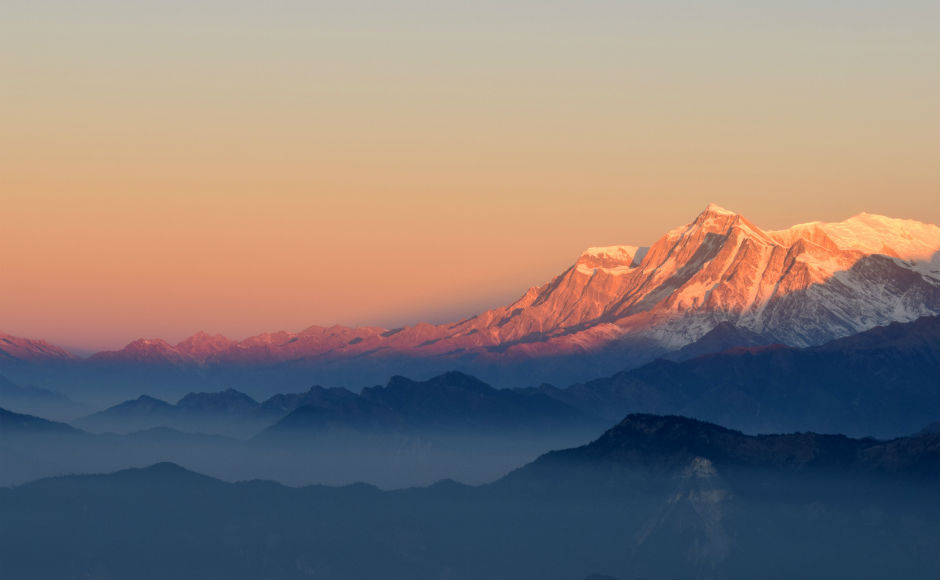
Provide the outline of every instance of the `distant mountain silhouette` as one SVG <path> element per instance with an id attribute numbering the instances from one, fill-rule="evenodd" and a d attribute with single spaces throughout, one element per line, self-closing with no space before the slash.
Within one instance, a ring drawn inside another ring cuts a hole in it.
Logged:
<path id="1" fill-rule="evenodd" d="M 176 407 L 180 409 L 191 410 L 195 412 L 213 413 L 246 414 L 251 413 L 260 406 L 258 402 L 249 396 L 234 389 L 228 389 L 217 393 L 191 393 L 185 396 L 177 402 Z"/>
<path id="2" fill-rule="evenodd" d="M 350 404 L 356 398 L 355 394 L 348 390 L 340 387 L 326 388 L 319 386 L 313 386 L 308 391 L 301 393 L 290 393 L 274 395 L 262 402 L 256 412 L 261 416 L 279 419 L 300 407 L 309 406 L 327 408 Z"/>
<path id="3" fill-rule="evenodd" d="M 174 405 L 147 395 L 142 395 L 136 399 L 127 401 L 86 417 L 76 420 L 75 424 L 97 429 L 121 431 L 137 430 L 151 426 L 155 421 L 160 424 L 171 419 L 175 413 Z"/>
<path id="4" fill-rule="evenodd" d="M 339 388 L 312 387 L 307 392 L 274 395 L 261 403 L 234 389 L 213 393 L 191 393 L 181 398 L 175 405 L 145 395 L 75 421 L 78 426 L 98 432 L 112 431 L 126 433 L 159 427 L 170 427 L 184 431 L 233 435 L 253 434 L 266 428 L 265 437 L 294 436 L 340 430 L 364 432 L 437 433 L 462 433 L 481 435 L 493 429 L 522 432 L 549 428 L 594 430 L 603 425 L 602 421 L 541 393 L 496 389 L 471 376 L 457 372 L 449 372 L 421 382 L 398 376 L 392 377 L 387 385 L 365 388 L 358 394 Z"/>
<path id="5" fill-rule="evenodd" d="M 544 395 L 495 389 L 470 376 L 451 373 L 420 382 L 396 376 L 386 386 L 365 389 L 360 395 L 338 388 L 313 387 L 304 393 L 276 395 L 261 403 L 232 389 L 214 393 L 190 393 L 174 404 L 145 395 L 74 422 L 95 435 L 22 441 L 9 437 L 0 448 L 6 469 L 0 472 L 0 485 L 20 483 L 43 476 L 113 470 L 157 460 L 171 460 L 214 475 L 232 478 L 273 477 L 290 483 L 326 482 L 337 484 L 363 479 L 387 487 L 422 485 L 444 476 L 475 483 L 492 480 L 547 450 L 579 444 L 596 436 L 607 425 Z"/>
<path id="6" fill-rule="evenodd" d="M 218 433 L 230 435 L 252 435 L 268 424 L 255 415 L 260 403 L 233 388 L 213 393 L 191 393 L 183 397 L 175 404 L 144 395 L 74 421 L 77 426 L 93 431 L 126 433 L 159 427 L 170 427 L 196 433 Z"/>
<path id="7" fill-rule="evenodd" d="M 594 429 L 600 421 L 542 393 L 494 388 L 474 377 L 458 372 L 449 372 L 424 381 L 415 381 L 399 376 L 392 377 L 386 386 L 367 388 L 357 395 L 345 390 L 314 388 L 301 398 L 302 404 L 266 431 L 262 437 L 292 437 L 302 433 L 315 433 L 338 429 L 432 433 L 447 433 L 490 434 L 494 431 L 521 432 L 551 428 L 564 429 Z"/>

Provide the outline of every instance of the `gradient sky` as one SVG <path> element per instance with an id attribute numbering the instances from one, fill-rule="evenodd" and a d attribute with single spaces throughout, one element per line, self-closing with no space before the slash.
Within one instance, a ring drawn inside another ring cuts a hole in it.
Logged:
<path id="1" fill-rule="evenodd" d="M 262 331 L 334 324 L 393 326 L 423 320 L 439 323 L 507 302 L 566 268 L 586 246 L 622 243 L 644 245 L 692 218 L 710 201 L 740 212 L 762 227 L 777 228 L 812 220 L 840 220 L 862 211 L 938 222 L 940 39 L 937 1 L 691 1 L 255 2 L 5 2 L 0 10 L 0 330 L 80 348 L 118 347 L 142 335 L 177 341 L 201 328 L 239 338 Z"/>

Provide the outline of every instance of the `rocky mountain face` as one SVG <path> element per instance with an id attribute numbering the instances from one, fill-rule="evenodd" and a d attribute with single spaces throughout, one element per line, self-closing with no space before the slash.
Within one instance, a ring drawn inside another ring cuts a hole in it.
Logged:
<path id="1" fill-rule="evenodd" d="M 619 246 L 587 249 L 569 269 L 544 285 L 531 288 L 515 302 L 451 324 L 420 324 L 398 329 L 311 326 L 299 332 L 265 333 L 239 341 L 200 333 L 174 346 L 159 339 L 139 339 L 119 351 L 94 354 L 85 364 L 96 366 L 168 365 L 200 372 L 248 367 L 313 368 L 361 383 L 403 372 L 419 374 L 455 369 L 471 372 L 499 385 L 525 377 L 541 380 L 575 380 L 632 367 L 691 344 L 723 325 L 732 325 L 753 344 L 781 343 L 792 346 L 810 346 L 882 325 L 940 314 L 940 226 L 865 214 L 837 223 L 814 222 L 779 231 L 764 231 L 740 215 L 711 204 L 690 223 L 669 232 L 649 247 Z M 37 341 L 33 347 L 10 350 L 8 356 L 29 357 L 42 350 Z M 502 372 L 515 365 L 519 372 Z"/>

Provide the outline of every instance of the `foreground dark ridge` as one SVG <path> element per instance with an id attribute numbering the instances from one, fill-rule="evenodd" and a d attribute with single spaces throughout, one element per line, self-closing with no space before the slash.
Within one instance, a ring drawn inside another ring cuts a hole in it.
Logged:
<path id="1" fill-rule="evenodd" d="M 588 446 L 548 454 L 492 484 L 472 488 L 448 481 L 426 487 L 385 493 L 367 485 L 291 488 L 263 480 L 230 484 L 166 463 L 104 475 L 55 477 L 0 491 L 0 577 L 102 577 L 231 578 L 264 577 L 569 578 L 598 573 L 621 577 L 935 577 L 940 562 L 938 434 L 929 432 L 885 442 L 809 433 L 752 437 L 708 423 L 672 416 L 631 415 Z"/>

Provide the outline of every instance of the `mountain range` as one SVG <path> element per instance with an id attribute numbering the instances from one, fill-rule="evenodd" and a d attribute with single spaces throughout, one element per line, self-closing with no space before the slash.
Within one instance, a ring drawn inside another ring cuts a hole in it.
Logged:
<path id="1" fill-rule="evenodd" d="M 392 377 L 385 386 L 368 387 L 357 393 L 341 388 L 311 387 L 307 392 L 278 394 L 259 403 L 247 395 L 233 389 L 211 393 L 190 393 L 174 404 L 146 395 L 120 403 L 101 411 L 73 421 L 74 426 L 96 432 L 128 433 L 159 427 L 167 427 L 194 433 L 217 434 L 246 438 L 265 430 L 265 437 L 325 434 L 334 431 L 463 434 L 530 433 L 545 429 L 588 429 L 602 425 L 602 419 L 586 414 L 544 393 L 529 390 L 497 389 L 474 377 L 457 372 L 449 372 L 424 381 L 416 381 L 400 376 Z"/>
<path id="2" fill-rule="evenodd" d="M 175 345 L 160 339 L 139 339 L 116 351 L 100 352 L 81 360 L 42 341 L 0 335 L 0 367 L 17 380 L 41 376 L 49 385 L 67 374 L 84 378 L 84 385 L 120 384 L 131 378 L 158 383 L 231 385 L 251 389 L 267 384 L 309 385 L 313 382 L 357 388 L 396 374 L 426 376 L 454 369 L 470 373 L 499 386 L 547 381 L 574 382 L 613 373 L 683 349 L 730 325 L 737 335 L 715 343 L 717 347 L 738 346 L 778 343 L 796 347 L 812 346 L 893 322 L 905 322 L 940 312 L 940 226 L 864 213 L 837 223 L 812 222 L 777 231 L 764 231 L 742 216 L 711 204 L 690 223 L 672 230 L 648 247 L 624 246 L 589 248 L 567 269 L 549 282 L 529 289 L 515 302 L 451 324 L 419 324 L 401 328 L 312 326 L 298 332 L 269 332 L 237 341 L 201 332 Z M 694 354 L 706 354 L 709 343 L 705 341 Z"/>
<path id="3" fill-rule="evenodd" d="M 386 328 L 310 327 L 302 331 L 266 333 L 238 341 L 201 332 L 175 345 L 154 337 L 82 359 L 41 340 L 0 337 L 0 577 L 450 577 L 454 578 L 619 577 L 935 577 L 940 565 L 940 428 L 940 226 L 865 214 L 837 223 L 812 223 L 766 232 L 740 215 L 710 204 L 699 216 L 650 245 L 589 248 L 565 271 L 512 303 L 451 324 Z"/>
<path id="4" fill-rule="evenodd" d="M 279 434 L 295 440 L 336 431 L 415 433 L 501 433 L 593 429 L 632 412 L 680 414 L 711 420 L 753 433 L 804 430 L 844 433 L 855 436 L 894 437 L 940 418 L 937 411 L 940 406 L 940 317 L 923 317 L 913 322 L 892 324 L 811 347 L 799 348 L 782 345 L 735 346 L 716 353 L 680 360 L 661 359 L 602 378 L 558 388 L 547 383 L 538 387 L 497 389 L 475 377 L 454 370 L 420 382 L 396 375 L 383 386 L 367 387 L 357 394 L 345 388 L 314 386 L 305 392 L 276 394 L 261 402 L 233 389 L 210 393 L 189 393 L 174 405 L 145 394 L 72 422 L 76 426 L 93 431 L 126 433 L 157 427 L 169 427 L 185 431 L 249 437 L 265 431 L 265 438 Z M 726 322 L 695 343 L 674 354 L 683 359 L 704 341 L 711 347 L 747 343 L 753 336 Z"/>

